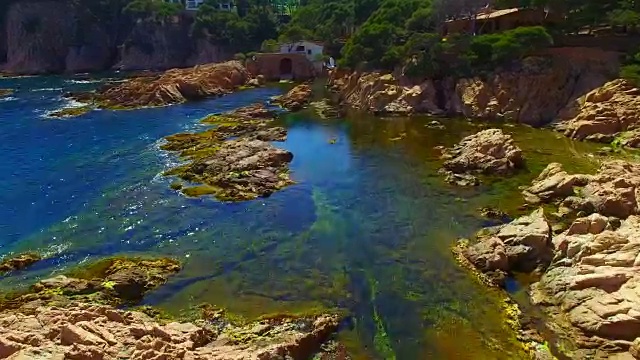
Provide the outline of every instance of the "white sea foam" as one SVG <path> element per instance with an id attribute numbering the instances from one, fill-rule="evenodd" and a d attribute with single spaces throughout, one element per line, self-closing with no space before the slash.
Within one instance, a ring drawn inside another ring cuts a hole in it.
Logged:
<path id="1" fill-rule="evenodd" d="M 64 89 L 62 88 L 41 88 L 39 89 L 33 89 L 29 91 L 33 92 L 37 92 L 54 91 L 59 91 Z"/>
<path id="2" fill-rule="evenodd" d="M 0 98 L 0 102 L 6 102 L 18 100 L 16 97 L 14 97 L 8 96 L 10 97 L 6 97 Z"/>
<path id="3" fill-rule="evenodd" d="M 99 83 L 105 81 L 101 79 L 93 79 L 91 80 L 65 80 L 66 83 L 73 84 L 86 84 Z"/>

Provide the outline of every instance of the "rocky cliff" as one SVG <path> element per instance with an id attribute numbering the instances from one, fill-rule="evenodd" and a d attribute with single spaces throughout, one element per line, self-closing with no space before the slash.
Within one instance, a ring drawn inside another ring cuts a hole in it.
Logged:
<path id="1" fill-rule="evenodd" d="M 376 113 L 406 114 L 415 113 L 443 113 L 474 118 L 494 119 L 498 118 L 511 120 L 532 125 L 541 125 L 552 121 L 574 100 L 605 83 L 617 74 L 618 64 L 618 54 L 585 48 L 555 48 L 537 56 L 526 58 L 519 64 L 507 70 L 502 70 L 483 78 L 448 79 L 437 81 L 427 79 L 420 82 L 412 81 L 401 74 L 361 73 L 346 74 L 335 71 L 331 76 L 329 84 L 342 104 L 355 108 Z"/>
<path id="2" fill-rule="evenodd" d="M 556 129 L 564 132 L 566 136 L 581 140 L 590 140 L 609 143 L 614 142 L 622 146 L 640 147 L 640 132 L 637 128 L 640 124 L 640 89 L 629 81 L 619 79 L 608 83 L 594 90 L 574 101 L 565 109 L 556 125 Z"/>
<path id="3" fill-rule="evenodd" d="M 202 38 L 194 38 L 189 31 L 192 19 L 185 15 L 163 20 L 133 20 L 117 8 L 110 13 L 97 10 L 71 0 L 28 0 L 14 2 L 9 5 L 0 24 L 4 24 L 0 33 L 0 71 L 15 74 L 73 73 L 105 70 L 111 68 L 127 70 L 152 69 L 157 70 L 225 60 L 230 56 L 223 49 Z"/>

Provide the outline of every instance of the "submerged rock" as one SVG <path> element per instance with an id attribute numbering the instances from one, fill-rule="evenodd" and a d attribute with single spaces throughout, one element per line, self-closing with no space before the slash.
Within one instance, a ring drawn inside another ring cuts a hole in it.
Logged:
<path id="1" fill-rule="evenodd" d="M 327 99 L 323 99 L 323 100 L 310 103 L 312 107 L 319 116 L 320 118 L 325 119 L 332 119 L 339 118 L 345 115 L 345 111 L 339 107 L 331 105 Z"/>
<path id="2" fill-rule="evenodd" d="M 248 81 L 250 75 L 241 63 L 236 61 L 230 61 L 224 63 L 200 65 L 190 68 L 169 70 L 156 77 L 140 77 L 129 79 L 123 82 L 105 85 L 95 92 L 89 93 L 71 94 L 72 98 L 85 102 L 90 101 L 100 108 L 115 109 L 128 109 L 144 107 L 154 107 L 174 104 L 216 96 L 220 96 L 231 92 Z"/>
<path id="3" fill-rule="evenodd" d="M 93 110 L 93 106 L 81 106 L 79 107 L 65 108 L 51 113 L 47 116 L 57 118 L 64 118 L 75 117 L 83 115 Z"/>
<path id="4" fill-rule="evenodd" d="M 15 256 L 3 259 L 0 263 L 0 275 L 9 272 L 23 269 L 41 260 L 42 258 L 40 254 L 34 253 L 26 253 Z"/>
<path id="5" fill-rule="evenodd" d="M 479 181 L 471 175 L 475 173 L 482 174 L 507 175 L 524 166 L 524 160 L 521 149 L 515 145 L 510 135 L 506 135 L 499 129 L 488 129 L 464 138 L 461 142 L 446 151 L 443 156 L 446 160 L 443 165 L 443 172 L 447 177 L 447 181 L 466 185 L 478 185 Z"/>
<path id="6" fill-rule="evenodd" d="M 154 259 L 128 258 L 108 258 L 97 262 L 89 266 L 74 270 L 66 275 L 61 275 L 40 281 L 25 291 L 13 294 L 8 294 L 4 299 L 0 299 L 0 309 L 8 309 L 24 307 L 28 303 L 31 307 L 38 306 L 43 302 L 65 304 L 71 301 L 89 301 L 117 305 L 139 302 L 147 292 L 165 283 L 167 279 L 181 269 L 179 262 L 168 258 Z"/>
<path id="7" fill-rule="evenodd" d="M 9 96 L 13 94 L 13 90 L 11 89 L 0 89 L 0 97 L 4 97 Z"/>
<path id="8" fill-rule="evenodd" d="M 162 148 L 171 151 L 179 151 L 181 156 L 191 162 L 166 172 L 165 175 L 174 175 L 190 182 L 203 184 L 195 187 L 182 187 L 182 192 L 188 196 L 214 195 L 218 200 L 231 201 L 241 201 L 254 199 L 261 196 L 266 196 L 293 183 L 289 177 L 288 164 L 293 160 L 293 154 L 272 145 L 269 141 L 285 141 L 287 133 L 285 128 L 272 126 L 274 114 L 262 105 L 255 105 L 238 109 L 227 114 L 207 116 L 202 122 L 216 125 L 215 128 L 199 133 L 173 135 L 166 138 L 167 142 Z"/>
<path id="9" fill-rule="evenodd" d="M 306 84 L 302 84 L 297 86 L 292 89 L 286 94 L 278 97 L 273 100 L 274 103 L 279 105 L 288 110 L 293 111 L 297 111 L 301 109 L 309 103 L 312 94 L 312 90 L 310 86 Z"/>

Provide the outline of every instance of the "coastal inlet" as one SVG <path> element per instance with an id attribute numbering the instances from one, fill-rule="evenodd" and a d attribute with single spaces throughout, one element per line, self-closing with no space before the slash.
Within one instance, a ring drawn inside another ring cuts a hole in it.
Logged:
<path id="1" fill-rule="evenodd" d="M 74 118 L 50 119 L 48 113 L 79 105 L 63 98 L 64 92 L 87 90 L 100 85 L 101 79 L 39 78 L 0 79 L 0 88 L 14 89 L 12 95 L 0 101 L 0 148 L 6 156 L 1 165 L 0 243 L 3 253 L 40 252 L 46 259 L 0 280 L 3 289 L 16 288 L 83 263 L 115 255 L 169 256 L 181 261 L 183 268 L 164 285 L 148 293 L 142 302 L 176 315 L 200 303 L 209 303 L 250 319 L 274 313 L 307 313 L 325 309 L 344 309 L 349 315 L 339 337 L 354 359 L 520 359 L 525 355 L 505 319 L 501 297 L 486 289 L 456 264 L 449 249 L 457 238 L 467 236 L 492 222 L 479 216 L 477 209 L 487 205 L 509 212 L 516 210 L 520 184 L 528 184 L 551 160 L 570 165 L 572 171 L 591 171 L 595 166 L 588 154 L 597 149 L 588 143 L 578 143 L 551 132 L 523 127 L 504 127 L 524 153 L 528 166 L 508 179 L 485 178 L 479 187 L 462 189 L 445 183 L 438 171 L 442 164 L 437 146 L 450 147 L 464 137 L 483 129 L 483 125 L 457 120 L 440 120 L 442 127 L 430 126 L 434 118 L 384 119 L 354 114 L 341 119 L 321 119 L 311 109 L 295 113 L 281 112 L 274 124 L 287 130 L 286 140 L 272 144 L 293 154 L 288 170 L 292 183 L 268 196 L 241 202 L 218 201 L 212 196 L 188 197 L 170 186 L 177 178 L 163 175 L 167 170 L 184 164 L 177 154 L 162 150 L 166 137 L 178 133 L 206 131 L 211 126 L 199 122 L 204 117 L 263 102 L 283 92 L 279 86 L 240 91 L 220 98 L 163 107 L 125 111 L 93 110 Z"/>

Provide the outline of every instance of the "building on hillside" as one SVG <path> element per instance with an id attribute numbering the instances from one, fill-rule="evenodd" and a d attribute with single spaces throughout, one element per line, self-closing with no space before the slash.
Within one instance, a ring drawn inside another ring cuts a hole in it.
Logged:
<path id="1" fill-rule="evenodd" d="M 259 53 L 246 61 L 246 66 L 250 73 L 254 75 L 263 75 L 268 81 L 287 80 L 293 80 L 302 81 L 311 79 L 320 74 L 322 70 L 318 71 L 315 64 L 308 59 L 305 54 L 299 53 Z"/>
<path id="2" fill-rule="evenodd" d="M 321 72 L 323 67 L 323 62 L 324 44 L 319 42 L 315 42 L 304 40 L 295 42 L 280 44 L 280 54 L 297 54 L 304 55 L 315 67 L 316 71 Z"/>
<path id="3" fill-rule="evenodd" d="M 540 8 L 515 8 L 496 10 L 488 8 L 479 12 L 474 16 L 452 19 L 446 21 L 443 27 L 443 35 L 447 35 L 461 33 L 473 34 L 477 35 L 504 31 L 514 29 L 518 27 L 544 25 L 555 23 L 561 20 L 560 17 Z"/>
<path id="4" fill-rule="evenodd" d="M 311 61 L 315 61 L 323 55 L 324 49 L 324 44 L 319 42 L 315 42 L 304 40 L 295 42 L 280 44 L 280 53 L 285 54 L 290 53 L 303 54 Z"/>

